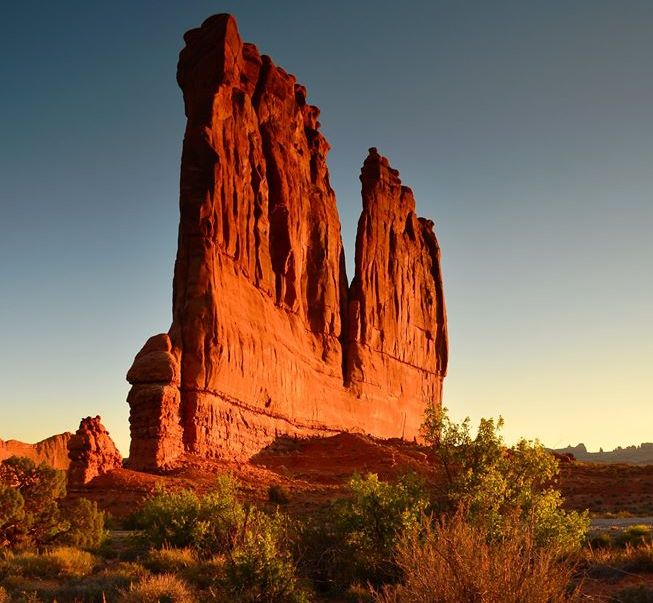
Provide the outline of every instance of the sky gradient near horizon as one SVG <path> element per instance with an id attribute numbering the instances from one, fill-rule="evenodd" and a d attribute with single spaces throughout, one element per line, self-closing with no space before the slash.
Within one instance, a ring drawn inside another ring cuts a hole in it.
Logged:
<path id="1" fill-rule="evenodd" d="M 0 24 L 1 127 L 0 160 L 0 333 L 0 438 L 33 441 L 76 427 L 82 416 L 100 414 L 124 455 L 129 451 L 126 369 L 148 336 L 168 329 L 171 318 L 172 271 L 177 239 L 179 158 L 185 119 L 174 73 L 183 33 L 216 12 L 234 13 L 242 35 L 308 87 L 309 101 L 321 107 L 322 128 L 332 147 L 328 162 L 337 199 L 351 278 L 355 229 L 361 205 L 358 175 L 369 146 L 377 146 L 416 194 L 418 214 L 434 219 L 442 253 L 450 338 L 450 366 L 443 397 L 455 418 L 504 415 L 506 438 L 537 437 L 552 448 L 584 441 L 590 450 L 653 440 L 653 121 L 653 2 L 604 0 L 375 2 L 134 1 L 49 3 L 26 1 L 4 4 Z"/>

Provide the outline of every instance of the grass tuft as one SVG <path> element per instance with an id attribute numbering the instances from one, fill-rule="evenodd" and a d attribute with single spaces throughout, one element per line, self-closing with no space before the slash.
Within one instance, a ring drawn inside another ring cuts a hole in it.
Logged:
<path id="1" fill-rule="evenodd" d="M 127 589 L 121 590 L 117 599 L 118 603 L 151 603 L 155 602 L 176 603 L 194 603 L 198 600 L 188 584 L 173 574 L 163 573 L 144 577 L 137 582 L 133 584 Z"/>
<path id="2" fill-rule="evenodd" d="M 96 562 L 95 557 L 90 553 L 71 547 L 60 547 L 48 550 L 41 554 L 30 552 L 26 552 L 7 555 L 4 561 L 4 571 L 23 577 L 45 579 L 70 578 L 86 576 L 92 572 Z"/>
<path id="3" fill-rule="evenodd" d="M 177 573 L 195 567 L 198 562 L 196 553 L 190 548 L 177 548 L 165 547 L 160 549 L 153 549 L 149 551 L 146 560 L 142 563 L 150 570 L 157 573 Z"/>

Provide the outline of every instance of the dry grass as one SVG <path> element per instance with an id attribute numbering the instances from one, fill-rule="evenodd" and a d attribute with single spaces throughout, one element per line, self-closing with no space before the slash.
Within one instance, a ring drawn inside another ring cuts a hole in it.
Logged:
<path id="1" fill-rule="evenodd" d="M 96 560 L 92 554 L 72 547 L 59 547 L 40 554 L 31 552 L 7 555 L 4 561 L 5 571 L 20 576 L 44 579 L 82 577 L 90 574 L 93 570 Z"/>
<path id="2" fill-rule="evenodd" d="M 586 569 L 589 575 L 596 578 L 617 577 L 633 573 L 653 573 L 653 543 L 649 543 L 635 546 L 629 544 L 624 547 L 612 547 L 587 548 L 583 550 L 580 557 L 581 563 Z"/>
<path id="3" fill-rule="evenodd" d="M 191 548 L 177 548 L 165 547 L 161 549 L 153 549 L 148 552 L 147 558 L 143 563 L 149 570 L 159 573 L 177 573 L 195 567 L 198 562 L 196 553 Z"/>
<path id="4" fill-rule="evenodd" d="M 516 526 L 510 536 L 500 541 L 489 544 L 486 532 L 467 523 L 461 515 L 434 523 L 426 523 L 424 535 L 412 534 L 404 537 L 398 547 L 398 563 L 404 574 L 403 584 L 387 588 L 376 596 L 376 602 L 381 603 L 566 603 L 579 600 L 577 592 L 569 589 L 572 577 L 572 566 L 561 561 L 555 550 L 536 547 L 532 535 Z"/>
<path id="5" fill-rule="evenodd" d="M 198 601 L 188 584 L 173 574 L 159 574 L 145 577 L 125 590 L 121 591 L 117 600 L 120 603 L 151 603 L 164 601 L 167 603 L 194 603 Z"/>

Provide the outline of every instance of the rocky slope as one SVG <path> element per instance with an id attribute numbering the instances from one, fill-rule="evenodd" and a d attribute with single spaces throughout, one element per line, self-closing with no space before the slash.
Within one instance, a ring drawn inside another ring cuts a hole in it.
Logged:
<path id="1" fill-rule="evenodd" d="M 414 198 L 385 159 L 373 148 L 362 169 L 363 213 L 359 222 L 353 283 L 348 287 L 338 213 L 325 159 L 330 146 L 319 130 L 319 110 L 307 102 L 306 89 L 250 44 L 242 43 L 233 17 L 218 14 L 185 35 L 186 46 L 181 53 L 176 77 L 183 92 L 187 124 L 183 144 L 180 187 L 180 223 L 173 289 L 173 321 L 168 333 L 151 337 L 137 356 L 128 374 L 131 435 L 130 464 L 137 469 L 157 469 L 171 465 L 183 453 L 230 458 L 247 458 L 282 434 L 304 436 L 354 430 L 384 437 L 416 437 L 425 403 L 440 403 L 447 361 L 446 321 L 438 245 L 430 221 L 416 217 Z"/>

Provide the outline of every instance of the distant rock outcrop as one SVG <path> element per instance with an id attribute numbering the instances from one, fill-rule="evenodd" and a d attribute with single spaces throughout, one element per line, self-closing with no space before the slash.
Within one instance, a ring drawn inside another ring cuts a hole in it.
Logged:
<path id="1" fill-rule="evenodd" d="M 67 470 L 69 465 L 68 452 L 67 446 L 69 439 L 73 436 L 69 431 L 64 433 L 52 436 L 33 444 L 26 443 L 15 440 L 0 441 L 0 461 L 4 460 L 12 456 L 28 457 L 38 464 L 43 462 L 57 469 L 63 470 Z"/>
<path id="2" fill-rule="evenodd" d="M 307 103 L 305 88 L 250 44 L 242 43 L 233 17 L 218 14 L 184 36 L 186 44 L 180 55 L 177 78 L 183 92 L 187 122 L 181 162 L 180 222 L 173 290 L 173 321 L 168 334 L 151 337 L 137 356 L 128 374 L 131 434 L 130 465 L 143 470 L 169 466 L 184 452 L 217 457 L 247 458 L 280 435 L 307 436 L 354 430 L 382 437 L 416 437 L 426 403 L 439 404 L 447 362 L 447 333 L 439 249 L 431 221 L 416 217 L 414 197 L 385 159 L 372 148 L 361 172 L 363 208 L 358 230 L 354 280 L 349 288 L 334 192 L 330 187 L 326 156 L 330 146 L 319 130 L 319 109 Z"/>
<path id="3" fill-rule="evenodd" d="M 122 466 L 122 458 L 108 432 L 101 423 L 101 418 L 98 416 L 82 418 L 78 431 L 68 440 L 68 454 L 70 461 L 68 472 L 68 483 L 72 486 L 82 486 L 89 482 L 95 477 Z"/>
<path id="4" fill-rule="evenodd" d="M 623 447 L 620 446 L 610 451 L 603 451 L 603 449 L 597 452 L 589 452 L 584 444 L 582 443 L 576 445 L 554 450 L 553 453 L 566 454 L 570 454 L 580 461 L 603 463 L 622 463 L 644 465 L 653 465 L 653 443 L 642 443 L 638 446 L 634 445 Z"/>

